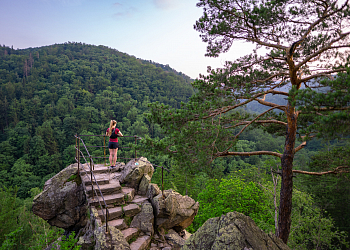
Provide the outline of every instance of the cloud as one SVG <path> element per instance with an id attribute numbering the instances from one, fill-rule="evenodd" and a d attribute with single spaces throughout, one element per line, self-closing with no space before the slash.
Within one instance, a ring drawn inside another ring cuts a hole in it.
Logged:
<path id="1" fill-rule="evenodd" d="M 120 3 L 117 2 L 113 4 L 114 7 L 119 8 L 123 6 L 121 3 Z"/>
<path id="2" fill-rule="evenodd" d="M 164 9 L 171 9 L 175 7 L 176 5 L 175 1 L 177 0 L 153 0 L 153 2 L 157 8 Z"/>
<path id="3" fill-rule="evenodd" d="M 112 15 L 117 19 L 118 19 L 126 17 L 132 17 L 137 11 L 137 9 L 131 6 L 132 7 L 128 7 L 118 2 L 115 2 L 113 5 L 113 7 L 117 9 L 118 11 Z"/>

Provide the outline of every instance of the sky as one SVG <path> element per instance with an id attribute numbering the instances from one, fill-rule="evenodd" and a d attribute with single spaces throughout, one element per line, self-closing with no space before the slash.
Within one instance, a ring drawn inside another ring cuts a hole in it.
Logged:
<path id="1" fill-rule="evenodd" d="M 0 0 L 0 44 L 21 49 L 32 47 L 37 47 L 68 42 L 80 42 L 95 45 L 103 45 L 142 59 L 149 60 L 166 65 L 195 79 L 201 74 L 206 74 L 208 65 L 214 68 L 222 67 L 225 61 L 235 59 L 251 52 L 253 48 L 252 44 L 235 43 L 229 52 L 224 54 L 217 58 L 205 57 L 206 49 L 206 43 L 202 42 L 198 32 L 194 30 L 193 25 L 201 17 L 203 10 L 195 5 L 200 0 Z"/>

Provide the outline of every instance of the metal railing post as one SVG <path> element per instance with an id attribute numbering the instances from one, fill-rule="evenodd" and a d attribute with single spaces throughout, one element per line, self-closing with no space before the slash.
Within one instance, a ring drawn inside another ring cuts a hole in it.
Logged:
<path id="1" fill-rule="evenodd" d="M 108 222 L 109 212 L 107 206 L 106 208 L 106 233 L 108 233 Z"/>
<path id="2" fill-rule="evenodd" d="M 106 152 L 105 143 L 106 145 L 105 140 L 106 136 L 104 134 L 104 145 L 103 143 L 104 147 L 104 157 L 105 167 L 106 165 Z"/>
<path id="3" fill-rule="evenodd" d="M 137 137 L 135 134 L 135 160 L 137 157 L 136 145 L 137 143 Z"/>
<path id="4" fill-rule="evenodd" d="M 80 139 L 78 134 L 77 133 L 78 143 L 78 173 L 80 172 L 80 168 L 79 170 L 80 166 Z"/>
<path id="5" fill-rule="evenodd" d="M 92 199 L 94 199 L 94 193 L 93 180 L 92 174 L 93 176 L 93 174 L 91 166 L 92 166 L 92 158 L 90 154 L 90 176 L 92 188 Z"/>
<path id="6" fill-rule="evenodd" d="M 162 170 L 162 196 L 164 200 L 164 187 L 163 178 L 163 174 L 164 168 L 162 167 L 161 166 Z"/>
<path id="7" fill-rule="evenodd" d="M 76 152 L 76 157 L 75 157 L 77 161 L 78 157 L 78 153 L 77 144 L 77 134 L 75 135 L 76 139 L 76 145 L 75 143 Z"/>

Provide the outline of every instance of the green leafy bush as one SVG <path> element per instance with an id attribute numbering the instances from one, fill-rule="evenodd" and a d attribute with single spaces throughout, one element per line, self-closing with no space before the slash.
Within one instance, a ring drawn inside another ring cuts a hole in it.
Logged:
<path id="1" fill-rule="evenodd" d="M 207 182 L 206 187 L 198 196 L 198 199 L 200 206 L 198 213 L 192 225 L 188 230 L 193 232 L 197 230 L 207 219 L 220 216 L 229 212 L 236 211 L 244 214 L 252 218 L 260 228 L 266 231 L 273 231 L 274 225 L 272 213 L 273 211 L 265 194 L 257 184 L 253 182 L 246 182 L 242 179 L 231 177 L 233 178 L 219 180 L 215 179 Z"/>

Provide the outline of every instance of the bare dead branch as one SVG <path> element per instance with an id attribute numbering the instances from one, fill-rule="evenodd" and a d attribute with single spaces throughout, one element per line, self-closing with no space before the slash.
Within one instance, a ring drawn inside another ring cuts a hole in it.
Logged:
<path id="1" fill-rule="evenodd" d="M 275 156 L 279 158 L 283 157 L 282 156 L 282 154 L 276 152 L 268 151 L 254 151 L 252 152 L 220 152 L 215 154 L 216 157 L 231 156 L 231 155 L 242 156 L 262 155 L 270 155 Z"/>
<path id="2" fill-rule="evenodd" d="M 346 107 L 343 107 L 339 108 L 335 107 L 331 107 L 317 108 L 315 106 L 314 111 L 324 111 L 339 110 L 349 110 L 350 108 L 350 106 Z"/>
<path id="3" fill-rule="evenodd" d="M 281 121 L 275 120 L 259 120 L 255 121 L 255 123 L 259 123 L 266 124 L 273 123 L 278 124 L 283 126 L 287 126 L 287 123 Z M 234 125 L 226 127 L 224 128 L 227 129 L 232 128 L 243 125 L 247 124 L 251 121 L 242 121 Z"/>
<path id="4" fill-rule="evenodd" d="M 350 173 L 350 171 L 345 169 L 349 169 L 350 167 L 348 166 L 341 166 L 337 167 L 333 170 L 322 172 L 313 172 L 298 170 L 293 170 L 293 173 L 298 173 L 302 174 L 313 175 L 320 176 L 330 174 L 337 174 Z"/>

